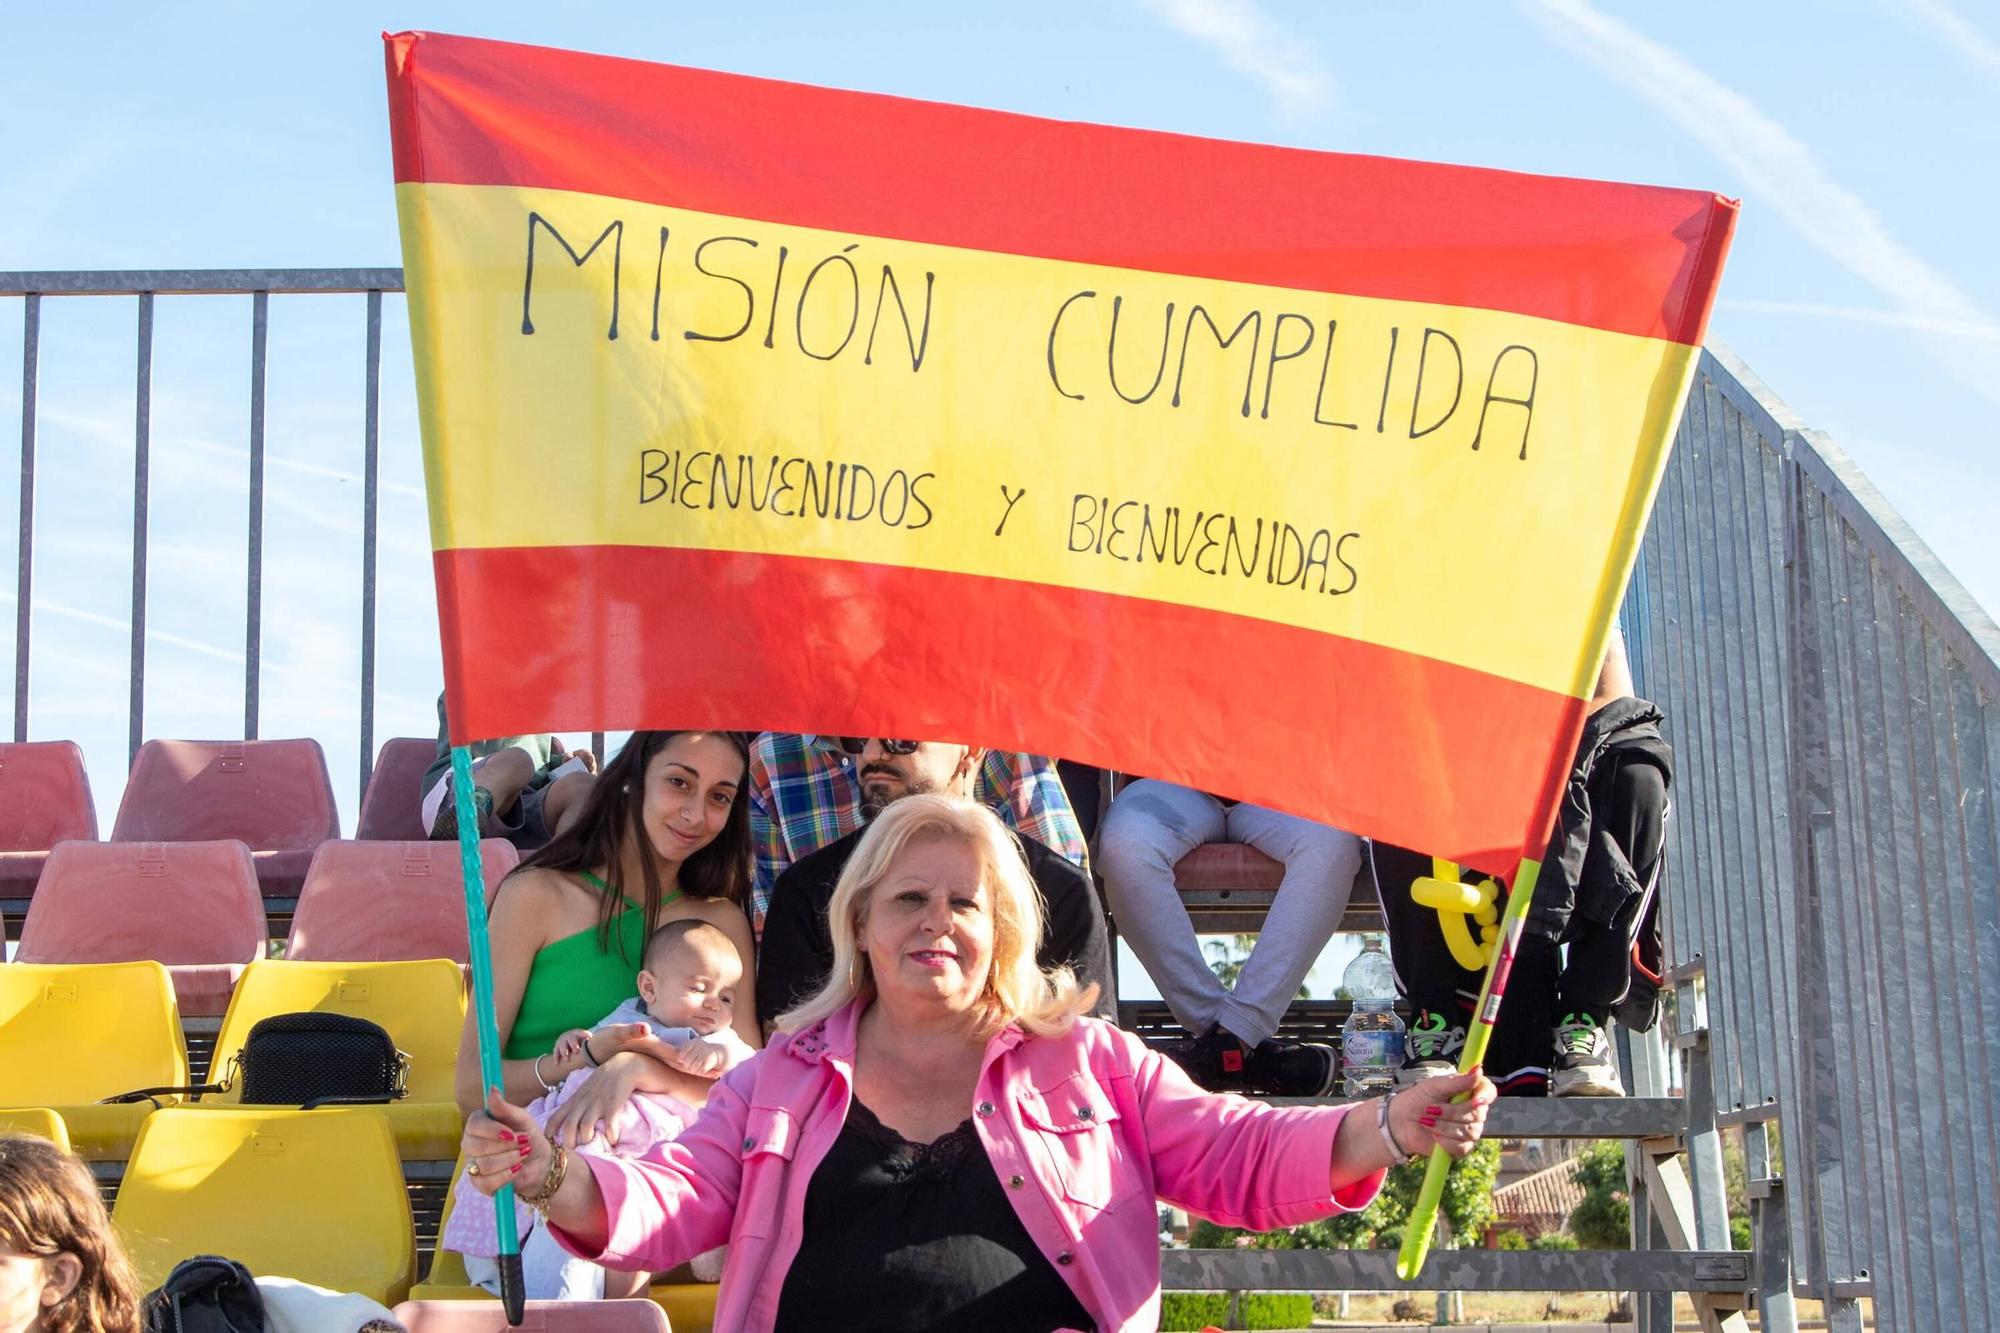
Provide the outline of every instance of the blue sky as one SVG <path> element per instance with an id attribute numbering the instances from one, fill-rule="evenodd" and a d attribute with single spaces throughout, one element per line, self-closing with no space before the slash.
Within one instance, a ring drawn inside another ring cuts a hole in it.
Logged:
<path id="1" fill-rule="evenodd" d="M 18 5 L 8 12 L 11 58 L 0 128 L 0 269 L 398 264 L 379 31 L 433 28 L 1054 116 L 1287 144 L 1717 190 L 1745 201 L 1713 336 L 1734 348 L 1810 425 L 1829 431 L 1987 607 L 2000 606 L 1995 408 L 2000 407 L 2000 266 L 1992 242 L 2000 179 L 2000 13 L 1962 0 L 1829 0 L 1825 3 L 1298 3 L 1275 0 L 1103 0 L 1100 4 L 639 5 L 455 4 L 292 6 Z M 107 829 L 123 769 L 131 516 L 132 302 L 45 303 L 32 732 L 85 743 Z M 355 810 L 362 304 L 345 299 L 273 301 L 262 731 L 322 738 L 350 828 Z M 154 735 L 240 735 L 249 302 L 161 301 L 156 339 L 147 728 Z M 439 669 L 405 332 L 395 300 L 385 332 L 379 736 L 430 733 Z M 13 544 L 21 308 L 0 300 L 0 550 Z M 12 640 L 12 579 L 0 579 L 0 640 Z"/>

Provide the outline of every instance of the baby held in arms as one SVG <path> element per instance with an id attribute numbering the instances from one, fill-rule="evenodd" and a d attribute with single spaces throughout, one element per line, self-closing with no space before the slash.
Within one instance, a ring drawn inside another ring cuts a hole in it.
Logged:
<path id="1" fill-rule="evenodd" d="M 719 1077 L 754 1053 L 731 1027 L 735 994 L 743 970 L 737 950 L 724 933 L 703 921 L 684 919 L 666 923 L 650 936 L 636 981 L 638 992 L 590 1029 L 574 1029 L 561 1035 L 552 1054 L 562 1062 L 582 1052 L 588 1067 L 576 1070 L 525 1109 L 544 1129 L 595 1073 L 595 1066 L 619 1051 L 638 1051 L 699 1077 Z M 698 1110 L 672 1094 L 639 1092 L 613 1121 L 577 1126 L 578 1150 L 637 1158 L 657 1144 L 677 1138 L 697 1118 Z M 530 1299 L 597 1299 L 607 1295 L 605 1270 L 562 1252 L 529 1208 L 517 1201 L 515 1208 L 526 1292 Z M 493 1199 L 461 1186 L 443 1237 L 444 1247 L 465 1255 L 468 1274 L 476 1284 L 498 1292 L 497 1247 Z M 694 1275 L 707 1282 L 720 1278 L 722 1250 L 694 1259 Z M 619 1276 L 613 1296 L 642 1292 L 645 1284 Z"/>

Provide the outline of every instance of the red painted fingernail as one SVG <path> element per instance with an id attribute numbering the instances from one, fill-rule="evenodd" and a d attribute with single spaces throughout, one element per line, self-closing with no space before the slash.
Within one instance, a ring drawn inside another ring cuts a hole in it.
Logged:
<path id="1" fill-rule="evenodd" d="M 516 1141 L 516 1136 L 511 1132 L 502 1130 L 500 1134 L 502 1140 L 510 1143 Z"/>
<path id="2" fill-rule="evenodd" d="M 524 1157 L 530 1154 L 532 1147 L 531 1143 L 524 1139 L 519 1144 L 519 1152 Z"/>
<path id="3" fill-rule="evenodd" d="M 1419 1124 L 1427 1128 L 1434 1128 L 1436 1124 L 1436 1118 L 1427 1116 L 1425 1117 L 1420 1117 Z"/>
<path id="4" fill-rule="evenodd" d="M 517 1173 L 521 1170 L 522 1163 L 517 1163 L 510 1166 L 510 1174 Z"/>
<path id="5" fill-rule="evenodd" d="M 1433 1116 L 1439 1115 L 1442 1111 L 1442 1107 L 1437 1105 L 1431 1105 L 1426 1108 L 1427 1113 Z"/>

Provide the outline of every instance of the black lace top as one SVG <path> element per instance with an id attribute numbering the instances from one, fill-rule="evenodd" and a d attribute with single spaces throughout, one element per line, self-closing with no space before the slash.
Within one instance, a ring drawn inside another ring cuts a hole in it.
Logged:
<path id="1" fill-rule="evenodd" d="M 911 1144 L 882 1123 L 856 1098 L 838 1139 L 807 1185 L 802 1246 L 786 1274 L 775 1325 L 777 1333 L 838 1327 L 893 1332 L 949 1328 L 959 1333 L 1093 1327 L 1090 1316 L 1023 1227 L 969 1119 L 931 1144 Z"/>

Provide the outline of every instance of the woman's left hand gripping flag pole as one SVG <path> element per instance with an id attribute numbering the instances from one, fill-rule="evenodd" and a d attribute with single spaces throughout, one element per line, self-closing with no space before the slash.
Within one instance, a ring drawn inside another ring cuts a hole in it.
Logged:
<path id="1" fill-rule="evenodd" d="M 480 826 L 474 799 L 470 755 L 466 746 L 451 747 L 452 797 L 455 803 L 464 888 L 482 1086 L 489 1090 L 502 1089 L 502 1065 L 496 1017 L 480 844 Z M 506 1185 L 495 1196 L 498 1268 L 503 1306 L 509 1326 L 519 1327 L 525 1318 L 525 1297 L 512 1185 Z"/>

